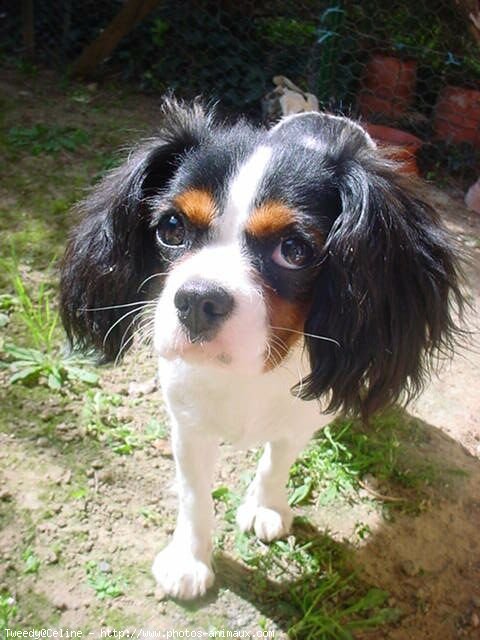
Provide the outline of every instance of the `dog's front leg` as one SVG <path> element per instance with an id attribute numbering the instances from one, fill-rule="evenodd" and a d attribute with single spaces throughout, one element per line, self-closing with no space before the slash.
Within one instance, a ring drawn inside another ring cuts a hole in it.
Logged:
<path id="1" fill-rule="evenodd" d="M 212 532 L 214 521 L 214 511 L 211 490 L 212 475 L 217 453 L 218 443 L 208 435 L 174 421 L 172 428 L 172 444 L 176 467 L 176 481 L 179 498 L 179 509 L 175 531 L 172 539 L 168 546 L 156 556 L 152 569 L 156 581 L 166 594 L 180 599 L 192 599 L 203 595 L 214 582 L 214 576 L 211 566 L 212 540 Z"/>
<path id="2" fill-rule="evenodd" d="M 288 504 L 286 487 L 290 467 L 308 439 L 300 436 L 296 440 L 287 438 L 267 443 L 259 462 L 255 476 L 247 491 L 246 497 L 237 512 L 237 524 L 242 531 L 248 531 L 253 530 L 258 538 L 266 542 L 282 537 L 289 532 L 293 518 L 293 513 Z"/>

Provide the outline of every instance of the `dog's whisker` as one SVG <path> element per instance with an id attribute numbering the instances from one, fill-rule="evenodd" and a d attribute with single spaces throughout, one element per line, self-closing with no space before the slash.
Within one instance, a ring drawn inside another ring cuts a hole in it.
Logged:
<path id="1" fill-rule="evenodd" d="M 103 339 L 103 345 L 105 345 L 107 340 L 109 336 L 117 325 L 130 315 L 138 312 L 139 311 L 136 307 L 135 309 L 129 311 L 122 316 L 113 323 L 106 333 Z"/>
<path id="2" fill-rule="evenodd" d="M 135 333 L 132 333 L 120 349 L 115 359 L 114 363 L 115 367 L 119 362 L 121 360 L 122 354 L 124 351 L 133 340 L 135 336 Z"/>
<path id="3" fill-rule="evenodd" d="M 137 305 L 145 306 L 152 305 L 156 305 L 156 301 L 152 300 L 142 300 L 138 301 L 124 304 L 100 307 L 85 307 L 76 309 L 79 311 L 84 311 L 91 312 L 96 311 L 111 310 L 119 308 L 123 308 L 130 307 Z"/>
<path id="4" fill-rule="evenodd" d="M 138 316 L 135 316 L 129 323 L 124 332 L 121 339 L 120 344 L 119 353 L 121 353 L 124 343 L 125 340 L 128 334 L 130 329 L 135 323 L 139 321 L 139 320 Z M 139 315 L 144 311 L 142 310 Z"/>
<path id="5" fill-rule="evenodd" d="M 125 350 L 126 350 L 136 337 L 140 337 L 140 331 L 138 330 L 132 332 L 128 339 L 124 341 L 127 333 L 130 327 L 138 321 L 138 319 L 136 316 L 129 324 L 122 338 L 121 344 L 115 360 L 115 366 L 119 362 Z M 148 311 L 147 309 L 142 312 Z M 147 318 L 143 320 L 148 320 Z"/>
<path id="6" fill-rule="evenodd" d="M 265 362 L 268 362 L 271 356 L 271 346 L 269 342 L 268 341 L 266 345 L 265 356 Z"/>
<path id="7" fill-rule="evenodd" d="M 275 335 L 272 335 L 271 338 L 272 341 L 278 346 L 286 351 L 288 351 L 288 346 L 284 340 L 279 336 Z"/>
<path id="8" fill-rule="evenodd" d="M 341 346 L 339 342 L 335 339 L 325 336 L 318 335 L 314 334 L 285 327 L 275 326 L 269 325 L 271 329 L 275 330 L 279 330 L 291 332 L 305 337 L 309 337 L 330 342 L 333 343 L 340 348 Z"/>
<path id="9" fill-rule="evenodd" d="M 272 343 L 268 346 L 270 346 L 270 351 L 272 358 L 273 363 L 275 368 L 276 367 L 283 361 L 283 357 L 277 346 L 276 347 L 274 343 Z"/>
<path id="10" fill-rule="evenodd" d="M 153 338 L 155 328 L 153 323 L 150 319 L 146 319 L 143 324 L 139 328 L 137 334 L 139 345 L 143 345 Z"/>
<path id="11" fill-rule="evenodd" d="M 161 272 L 159 273 L 155 273 L 151 275 L 144 279 L 137 289 L 137 293 L 139 292 L 144 285 L 145 284 L 152 279 L 156 277 L 168 276 L 168 272 Z"/>

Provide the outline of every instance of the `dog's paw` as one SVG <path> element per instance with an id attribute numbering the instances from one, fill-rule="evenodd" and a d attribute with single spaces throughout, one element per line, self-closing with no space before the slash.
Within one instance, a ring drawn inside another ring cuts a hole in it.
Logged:
<path id="1" fill-rule="evenodd" d="M 293 518 L 292 512 L 288 506 L 280 510 L 276 510 L 258 505 L 255 500 L 247 500 L 238 508 L 236 520 L 241 531 L 245 532 L 253 530 L 258 538 L 263 541 L 268 542 L 284 536 L 289 532 Z"/>
<path id="2" fill-rule="evenodd" d="M 195 558 L 187 551 L 170 544 L 161 552 L 157 555 L 152 566 L 152 572 L 158 584 L 166 595 L 176 598 L 188 600 L 203 596 L 214 581 L 214 573 L 208 564 Z"/>

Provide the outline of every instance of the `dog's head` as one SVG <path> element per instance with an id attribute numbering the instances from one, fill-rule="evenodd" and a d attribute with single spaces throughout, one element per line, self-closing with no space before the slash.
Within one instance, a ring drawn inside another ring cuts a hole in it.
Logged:
<path id="1" fill-rule="evenodd" d="M 71 339 L 83 346 L 94 345 L 110 359 L 129 343 L 135 326 L 132 321 L 147 299 L 155 303 L 154 342 L 159 355 L 245 372 L 262 373 L 280 365 L 294 344 L 302 340 L 310 360 L 311 372 L 296 391 L 308 400 L 329 393 L 330 409 L 372 411 L 395 400 L 403 390 L 417 392 L 433 354 L 448 345 L 455 328 L 452 319 L 452 298 L 460 301 L 455 260 L 448 238 L 430 207 L 417 196 L 405 179 L 385 160 L 362 128 L 347 118 L 315 113 L 288 117 L 267 132 L 242 122 L 230 127 L 218 123 L 197 104 L 189 109 L 169 101 L 158 137 L 138 148 L 121 167 L 106 177 L 80 208 L 82 220 L 72 235 L 62 267 L 61 303 L 64 323 Z"/>

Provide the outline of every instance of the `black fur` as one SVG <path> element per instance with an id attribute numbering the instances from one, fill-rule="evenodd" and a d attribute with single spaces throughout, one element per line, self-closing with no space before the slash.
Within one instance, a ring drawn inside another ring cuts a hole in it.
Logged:
<path id="1" fill-rule="evenodd" d="M 441 225 L 435 212 L 416 192 L 413 182 L 399 174 L 398 168 L 383 158 L 344 123 L 340 132 L 339 122 L 332 121 L 328 154 L 335 165 L 335 180 L 341 202 L 341 212 L 333 223 L 324 247 L 324 261 L 314 288 L 311 311 L 305 326 L 305 332 L 334 338 L 339 344 L 306 337 L 305 342 L 313 372 L 302 382 L 302 397 L 309 400 L 329 393 L 329 410 L 353 411 L 366 417 L 373 412 L 394 402 L 404 393 L 407 400 L 417 395 L 438 355 L 449 354 L 459 332 L 454 320 L 455 314 L 462 309 L 463 302 L 459 284 L 458 256 L 452 239 Z"/>
<path id="2" fill-rule="evenodd" d="M 143 281 L 155 272 L 161 272 L 165 266 L 155 246 L 154 231 L 151 227 L 151 201 L 167 183 L 188 151 L 200 145 L 210 133 L 210 118 L 198 104 L 187 110 L 171 100 L 164 104 L 164 121 L 157 137 L 146 143 L 131 155 L 128 161 L 105 177 L 88 198 L 77 207 L 77 213 L 83 219 L 73 231 L 61 267 L 61 307 L 62 319 L 70 341 L 80 348 L 93 347 L 104 354 L 106 360 L 114 359 L 132 331 L 129 326 L 136 312 L 129 314 L 120 322 L 122 316 L 137 307 L 120 306 L 137 302 L 145 298 L 146 290 L 138 290 Z"/>

